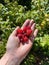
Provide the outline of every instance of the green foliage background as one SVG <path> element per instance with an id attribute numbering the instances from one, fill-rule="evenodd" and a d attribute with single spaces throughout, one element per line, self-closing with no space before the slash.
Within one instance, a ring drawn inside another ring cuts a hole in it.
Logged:
<path id="1" fill-rule="evenodd" d="M 37 37 L 34 42 L 33 47 L 30 52 L 26 58 L 21 64 L 22 65 L 49 65 L 49 0 L 0 0 L 0 59 L 2 57 L 6 50 L 6 45 L 8 38 L 11 33 L 15 28 L 17 25 L 21 27 L 25 20 L 28 19 L 34 19 L 36 23 L 36 28 L 40 29 L 39 30 L 38 36 Z"/>

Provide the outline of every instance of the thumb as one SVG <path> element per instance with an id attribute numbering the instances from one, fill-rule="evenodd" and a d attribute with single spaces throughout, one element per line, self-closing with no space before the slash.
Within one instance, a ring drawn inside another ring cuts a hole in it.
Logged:
<path id="1" fill-rule="evenodd" d="M 18 28 L 19 30 L 19 26 L 17 26 L 14 31 L 13 31 L 11 35 L 15 36 L 17 33 Z"/>

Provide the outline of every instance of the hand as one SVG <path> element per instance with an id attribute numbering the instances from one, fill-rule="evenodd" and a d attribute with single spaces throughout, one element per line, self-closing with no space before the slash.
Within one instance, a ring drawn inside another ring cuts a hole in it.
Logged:
<path id="1" fill-rule="evenodd" d="M 29 19 L 25 21 L 21 28 L 22 29 L 25 27 L 29 25 L 30 26 L 31 26 L 32 31 L 33 31 L 28 41 L 28 44 L 27 42 L 23 44 L 24 43 L 20 43 L 20 41 L 18 37 L 16 37 L 17 31 L 19 28 L 20 27 L 16 27 L 16 28 L 9 37 L 6 48 L 7 48 L 7 52 L 11 53 L 15 53 L 13 54 L 19 59 L 19 63 L 21 63 L 21 62 L 27 55 L 32 47 L 33 43 L 34 40 L 37 35 L 38 31 L 39 30 L 35 29 L 35 25 L 37 25 L 32 21 L 34 20 L 29 20 Z"/>

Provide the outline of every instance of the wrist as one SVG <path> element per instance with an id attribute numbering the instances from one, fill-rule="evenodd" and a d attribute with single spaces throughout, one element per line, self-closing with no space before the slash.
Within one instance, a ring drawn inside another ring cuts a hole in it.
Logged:
<path id="1" fill-rule="evenodd" d="M 18 59 L 15 55 L 14 53 L 10 53 L 6 52 L 3 57 L 2 57 L 0 61 L 0 65 L 16 65 L 14 64 L 19 65 L 20 64 Z"/>
<path id="2" fill-rule="evenodd" d="M 15 53 L 15 51 L 11 52 L 6 52 L 10 57 L 9 61 L 8 61 L 7 65 L 20 65 L 19 60 L 19 59 Z"/>
<path id="3" fill-rule="evenodd" d="M 10 55 L 10 59 L 8 64 L 7 62 L 7 65 L 20 65 L 19 60 L 19 59 L 15 53 L 15 51 L 11 52 L 5 52 Z"/>

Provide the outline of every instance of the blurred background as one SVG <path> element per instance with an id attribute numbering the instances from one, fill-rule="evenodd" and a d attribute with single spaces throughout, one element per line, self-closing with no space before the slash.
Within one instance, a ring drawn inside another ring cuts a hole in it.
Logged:
<path id="1" fill-rule="evenodd" d="M 11 33 L 15 28 L 17 25 L 21 27 L 25 20 L 28 19 L 34 19 L 34 20 L 36 23 L 36 28 L 40 29 L 39 30 L 38 36 L 37 36 L 35 40 L 32 48 L 30 52 L 26 58 L 21 64 L 22 65 L 49 65 L 49 0 L 0 0 L 0 59 L 2 57 L 6 50 L 6 48 L 5 48 L 8 38 Z"/>

